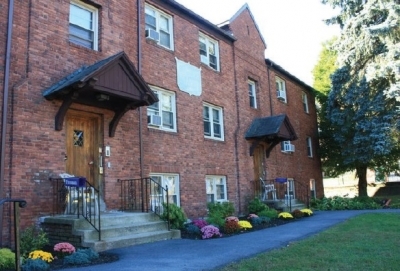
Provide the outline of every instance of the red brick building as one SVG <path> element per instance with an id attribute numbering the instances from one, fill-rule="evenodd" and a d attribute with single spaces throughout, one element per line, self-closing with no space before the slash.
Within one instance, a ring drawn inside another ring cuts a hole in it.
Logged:
<path id="1" fill-rule="evenodd" d="M 52 214 L 50 178 L 65 172 L 84 177 L 100 192 L 103 209 L 116 210 L 120 208 L 121 189 L 118 179 L 151 177 L 169 188 L 171 199 L 183 208 L 189 217 L 205 216 L 208 201 L 232 201 L 238 213 L 246 213 L 247 201 L 259 195 L 259 178 L 270 179 L 286 177 L 309 187 L 318 198 L 323 194 L 321 166 L 316 151 L 318 147 L 316 111 L 313 90 L 274 62 L 265 59 L 266 44 L 247 5 L 243 6 L 231 19 L 217 27 L 173 0 L 103 1 L 54 1 L 34 0 L 29 2 L 10 0 L 0 7 L 0 67 L 2 125 L 1 173 L 0 198 L 22 198 L 27 200 L 28 206 L 21 210 L 22 226 L 33 224 L 38 217 Z M 8 241 L 11 233 L 11 211 L 9 206 L 3 204 L 0 217 L 3 241 Z"/>

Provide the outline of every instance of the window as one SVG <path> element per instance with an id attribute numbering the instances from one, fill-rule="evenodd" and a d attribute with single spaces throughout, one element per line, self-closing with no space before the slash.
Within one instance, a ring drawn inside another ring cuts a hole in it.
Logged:
<path id="1" fill-rule="evenodd" d="M 204 134 L 206 138 L 210 138 L 218 140 L 224 140 L 223 125 L 223 115 L 222 108 L 214 106 L 208 104 L 204 104 L 203 107 L 203 114 L 204 130 Z"/>
<path id="2" fill-rule="evenodd" d="M 254 81 L 250 80 L 248 80 L 248 88 L 249 92 L 250 106 L 252 108 L 257 108 L 256 93 L 256 83 Z"/>
<path id="3" fill-rule="evenodd" d="M 209 66 L 214 69 L 214 70 L 219 71 L 219 53 L 218 44 L 217 42 L 202 34 L 200 34 L 199 38 L 200 54 L 201 62 Z"/>
<path id="4" fill-rule="evenodd" d="M 160 45 L 169 49 L 173 50 L 173 34 L 172 17 L 158 10 L 151 6 L 146 5 L 145 10 L 145 21 L 146 37 L 155 40 Z"/>
<path id="5" fill-rule="evenodd" d="M 223 176 L 206 176 L 206 190 L 207 202 L 220 202 L 227 201 L 227 195 L 226 178 Z"/>
<path id="6" fill-rule="evenodd" d="M 179 175 L 175 174 L 152 173 L 151 172 L 150 177 L 159 184 L 165 189 L 167 185 L 168 187 L 169 203 L 173 203 L 178 206 L 180 206 L 179 183 Z M 151 198 L 153 207 L 157 206 L 161 206 L 162 201 L 161 198 L 165 202 L 167 201 L 166 194 L 164 190 L 156 186 L 151 186 Z"/>
<path id="7" fill-rule="evenodd" d="M 74 1 L 70 3 L 69 24 L 69 40 L 74 43 L 94 50 L 98 50 L 98 10 L 92 6 L 85 4 L 81 2 L 76 2 Z"/>
<path id="8" fill-rule="evenodd" d="M 307 113 L 309 113 L 308 104 L 308 98 L 306 93 L 304 92 L 302 92 L 302 99 L 304 111 Z"/>
<path id="9" fill-rule="evenodd" d="M 157 97 L 158 97 L 159 101 L 147 107 L 148 125 L 149 127 L 156 128 L 163 130 L 171 131 L 176 132 L 176 110 L 175 93 L 173 92 L 162 90 L 157 88 L 153 90 Z"/>
<path id="10" fill-rule="evenodd" d="M 286 103 L 286 92 L 285 81 L 277 77 L 276 78 L 276 84 L 277 98 L 282 101 Z"/>
<path id="11" fill-rule="evenodd" d="M 313 157 L 312 148 L 312 141 L 311 137 L 307 137 L 306 139 L 307 149 L 307 153 L 308 157 Z"/>
<path id="12" fill-rule="evenodd" d="M 310 190 L 311 198 L 315 199 L 316 197 L 316 183 L 314 179 L 310 179 Z"/>
<path id="13" fill-rule="evenodd" d="M 281 150 L 282 152 L 291 153 L 295 151 L 295 148 L 293 144 L 291 144 L 291 141 L 282 141 L 281 144 Z"/>

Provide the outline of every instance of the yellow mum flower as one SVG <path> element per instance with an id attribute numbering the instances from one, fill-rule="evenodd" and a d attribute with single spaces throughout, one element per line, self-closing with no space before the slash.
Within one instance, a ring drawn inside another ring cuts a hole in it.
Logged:
<path id="1" fill-rule="evenodd" d="M 29 254 L 29 258 L 32 259 L 40 259 L 48 263 L 52 262 L 54 258 L 53 257 L 51 253 L 42 251 L 43 250 L 35 250 Z"/>
<path id="2" fill-rule="evenodd" d="M 281 212 L 280 214 L 279 212 L 278 218 L 291 219 L 294 217 L 289 213 L 287 212 Z"/>
<path id="3" fill-rule="evenodd" d="M 311 216 L 313 214 L 312 210 L 308 209 L 301 209 L 303 210 L 299 210 L 308 216 Z"/>
<path id="4" fill-rule="evenodd" d="M 252 228 L 252 224 L 251 226 L 250 222 L 241 220 L 241 221 L 238 222 L 238 223 L 241 228 L 248 229 Z"/>

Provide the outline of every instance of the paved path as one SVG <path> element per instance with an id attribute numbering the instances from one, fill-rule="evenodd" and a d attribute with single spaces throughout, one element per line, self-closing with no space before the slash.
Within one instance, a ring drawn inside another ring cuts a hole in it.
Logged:
<path id="1" fill-rule="evenodd" d="M 189 271 L 212 270 L 216 268 L 224 266 L 232 262 L 251 257 L 267 251 L 285 246 L 290 242 L 300 240 L 308 237 L 344 221 L 350 218 L 364 213 L 377 212 L 392 212 L 400 215 L 400 209 L 387 209 L 383 210 L 341 211 L 318 211 L 312 216 L 293 223 L 289 223 L 281 226 L 225 238 L 206 240 L 197 240 L 181 239 L 169 240 L 117 249 L 110 250 L 110 252 L 118 254 L 120 258 L 119 261 L 113 263 L 72 269 L 64 269 L 64 271 L 76 270 L 111 271 L 109 270 L 120 271 Z"/>

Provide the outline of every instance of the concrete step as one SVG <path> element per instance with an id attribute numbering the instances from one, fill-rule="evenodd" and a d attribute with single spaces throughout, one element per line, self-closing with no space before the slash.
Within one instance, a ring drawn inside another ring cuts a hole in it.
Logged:
<path id="1" fill-rule="evenodd" d="M 170 230 L 172 231 L 164 230 L 159 231 L 147 232 L 144 233 L 133 234 L 116 237 L 105 238 L 100 241 L 82 241 L 82 246 L 89 247 L 99 252 L 107 250 L 135 245 L 153 242 L 172 239 L 177 239 L 181 238 L 180 231 L 178 230 Z"/>
<path id="2" fill-rule="evenodd" d="M 99 252 L 110 249 L 170 239 L 181 238 L 180 230 L 174 230 L 168 231 L 168 226 L 166 222 L 161 220 L 157 215 L 150 213 L 127 213 L 114 211 L 116 212 L 101 212 L 101 240 L 99 240 L 99 234 L 85 219 L 70 215 L 55 216 L 43 218 L 42 223 L 45 223 L 48 227 L 53 229 L 53 237 L 54 243 L 62 242 L 69 242 L 69 240 L 79 240 L 79 246 L 92 248 Z M 98 226 L 98 220 L 94 223 Z M 64 229 L 61 234 L 60 229 Z"/>
<path id="3" fill-rule="evenodd" d="M 121 236 L 151 232 L 156 232 L 160 231 L 167 230 L 167 223 L 163 221 L 149 221 L 151 222 L 132 223 L 119 225 L 109 226 L 103 226 L 102 224 L 101 231 L 101 235 L 102 239 L 111 238 Z M 85 241 L 94 240 L 98 240 L 98 232 L 92 228 L 86 228 L 84 229 L 78 229 L 75 231 L 82 236 Z"/>

